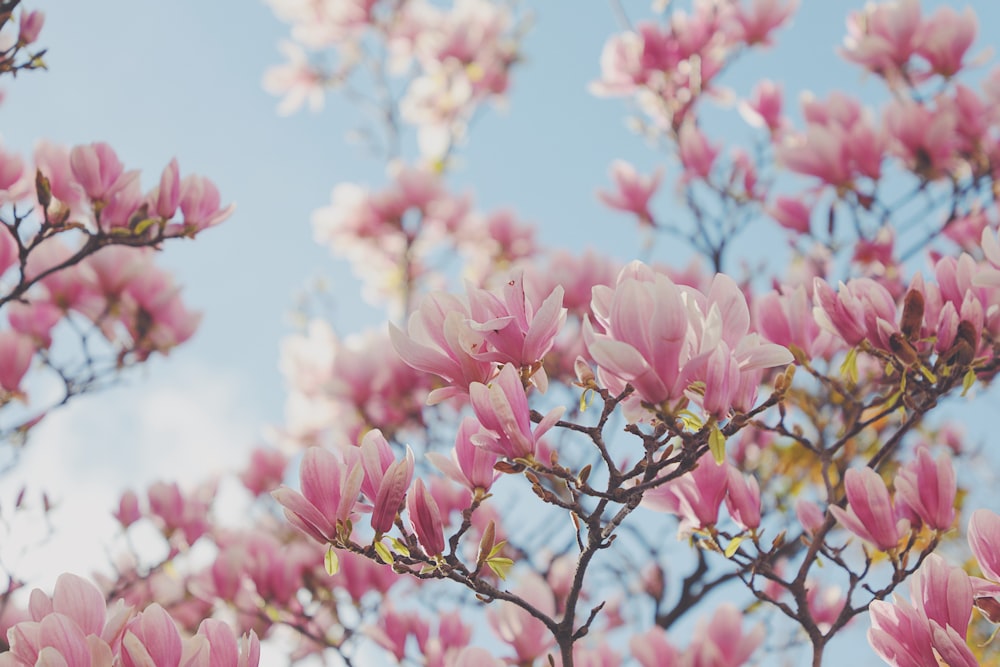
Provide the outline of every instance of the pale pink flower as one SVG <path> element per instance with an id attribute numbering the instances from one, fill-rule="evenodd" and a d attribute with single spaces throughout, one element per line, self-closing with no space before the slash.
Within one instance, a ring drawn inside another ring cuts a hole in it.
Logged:
<path id="1" fill-rule="evenodd" d="M 658 626 L 654 626 L 642 634 L 633 635 L 629 641 L 629 647 L 632 655 L 642 667 L 679 667 L 683 664 L 680 651 L 672 645 L 666 632 Z"/>
<path id="2" fill-rule="evenodd" d="M 893 2 L 868 5 L 864 10 L 852 13 L 848 20 L 848 31 L 841 54 L 850 61 L 855 62 L 880 75 L 894 77 L 903 69 L 918 47 L 918 32 L 922 23 L 919 0 L 897 0 Z"/>
<path id="3" fill-rule="evenodd" d="M 180 194 L 179 205 L 184 216 L 184 224 L 186 228 L 190 228 L 192 234 L 218 224 L 230 216 L 235 209 L 235 204 L 231 204 L 225 208 L 221 208 L 221 200 L 217 187 L 209 179 L 195 175 L 189 175 L 183 179 L 180 185 Z"/>
<path id="4" fill-rule="evenodd" d="M 882 551 L 888 551 L 895 548 L 909 528 L 907 520 L 897 521 L 887 487 L 879 474 L 870 468 L 850 468 L 845 474 L 844 481 L 848 505 L 846 510 L 832 504 L 830 510 L 842 525 L 856 535 Z"/>
<path id="5" fill-rule="evenodd" d="M 413 368 L 440 376 L 451 386 L 434 390 L 428 397 L 428 403 L 432 404 L 466 392 L 471 383 L 488 381 L 493 372 L 493 364 L 488 361 L 478 359 L 473 354 L 486 339 L 483 333 L 473 331 L 469 324 L 468 307 L 455 297 L 444 293 L 433 293 L 424 298 L 408 320 L 406 333 L 390 323 L 390 335 L 393 346 L 401 358 Z"/>
<path id="6" fill-rule="evenodd" d="M 685 652 L 685 664 L 691 667 L 738 667 L 746 663 L 763 640 L 766 633 L 765 626 L 758 624 L 744 635 L 742 612 L 734 605 L 726 603 L 719 606 L 707 624 L 703 619 L 699 621 L 690 645 Z"/>
<path id="7" fill-rule="evenodd" d="M 88 197 L 93 200 L 103 200 L 124 172 L 124 168 L 111 146 L 104 142 L 100 142 L 84 146 L 76 146 L 70 152 L 70 164 L 73 175 Z"/>
<path id="8" fill-rule="evenodd" d="M 210 648 L 210 660 L 208 664 L 212 667 L 256 667 L 260 660 L 260 643 L 256 633 L 252 630 L 237 641 L 230 626 L 222 621 L 214 619 L 206 619 L 199 626 L 197 635 L 205 637 Z"/>
<path id="9" fill-rule="evenodd" d="M 651 176 L 643 176 L 630 164 L 622 160 L 615 160 L 612 164 L 610 173 L 616 187 L 615 191 L 598 191 L 598 197 L 602 203 L 611 208 L 636 215 L 641 223 L 649 225 L 653 223 L 653 217 L 649 209 L 649 202 L 660 186 L 664 173 L 662 168 L 657 169 Z"/>
<path id="10" fill-rule="evenodd" d="M 749 5 L 737 2 L 734 16 L 741 29 L 740 38 L 748 45 L 755 45 L 759 44 L 772 45 L 771 33 L 788 19 L 797 10 L 798 0 L 790 0 L 787 5 L 782 5 L 780 0 L 752 0 Z"/>
<path id="11" fill-rule="evenodd" d="M 678 144 L 679 156 L 685 172 L 683 177 L 684 181 L 697 180 L 708 180 L 714 163 L 719 151 L 718 147 L 710 144 L 705 136 L 693 121 L 687 121 L 681 127 L 678 133 Z"/>
<path id="12" fill-rule="evenodd" d="M 263 81 L 264 90 L 272 94 L 285 96 L 278 108 L 280 115 L 291 115 L 307 102 L 311 111 L 316 112 L 322 109 L 324 102 L 324 88 L 325 82 L 322 76 L 309 62 L 304 50 L 293 42 L 283 42 L 278 46 L 288 61 L 285 65 L 270 67 L 265 73 Z"/>
<path id="13" fill-rule="evenodd" d="M 795 512 L 798 520 L 807 534 L 813 534 L 823 526 L 825 519 L 823 511 L 813 502 L 802 498 L 798 498 L 795 504 Z"/>
<path id="14" fill-rule="evenodd" d="M 899 470 L 894 483 L 897 502 L 912 510 L 922 523 L 934 530 L 946 531 L 951 528 L 955 516 L 956 478 L 950 459 L 947 455 L 941 455 L 935 462 L 926 448 L 920 446 L 915 459 Z"/>
<path id="15" fill-rule="evenodd" d="M 783 227 L 791 231 L 806 235 L 810 233 L 811 207 L 806 205 L 801 199 L 783 196 L 777 196 L 772 205 L 768 207 L 767 212 Z"/>
<path id="16" fill-rule="evenodd" d="M 933 72 L 945 77 L 951 77 L 962 69 L 964 56 L 974 40 L 977 32 L 977 18 L 972 8 L 968 7 L 960 14 L 948 6 L 941 6 L 930 16 L 922 22 L 916 37 L 917 44 L 916 51 L 930 63 Z"/>
<path id="17" fill-rule="evenodd" d="M 530 663 L 547 652 L 554 643 L 552 634 L 543 622 L 531 615 L 523 609 L 509 602 L 500 602 L 487 608 L 487 617 L 491 627 L 498 638 L 514 649 L 517 663 Z M 518 586 L 512 591 L 543 614 L 552 617 L 555 612 L 554 600 L 547 584 L 540 576 L 532 572 L 523 574 Z"/>
<path id="18" fill-rule="evenodd" d="M 159 604 L 153 603 L 127 625 L 122 641 L 122 659 L 124 667 L 146 667 L 153 665 L 160 667 L 177 667 L 180 663 L 183 647 L 182 641 L 174 621 Z"/>
<path id="19" fill-rule="evenodd" d="M 884 124 L 886 133 L 890 139 L 890 149 L 906 163 L 907 167 L 921 176 L 931 179 L 943 176 L 953 165 L 957 143 L 956 116 L 947 108 L 930 109 L 907 98 L 894 100 L 884 111 Z"/>

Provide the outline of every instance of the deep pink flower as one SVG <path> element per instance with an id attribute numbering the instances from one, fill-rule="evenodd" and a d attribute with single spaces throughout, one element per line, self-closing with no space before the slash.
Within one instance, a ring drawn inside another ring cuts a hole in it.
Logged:
<path id="1" fill-rule="evenodd" d="M 738 667 L 746 663 L 763 640 L 766 632 L 764 626 L 759 624 L 745 634 L 742 626 L 743 615 L 737 607 L 729 603 L 724 603 L 718 607 L 709 622 L 699 621 L 690 645 L 685 653 L 685 663 L 691 667 Z"/>
<path id="2" fill-rule="evenodd" d="M 727 466 L 728 470 L 726 505 L 730 515 L 737 524 L 744 530 L 756 529 L 760 526 L 761 516 L 761 500 L 759 484 L 754 476 L 744 476 L 735 466 Z"/>
<path id="3" fill-rule="evenodd" d="M 272 496 L 284 507 L 286 517 L 292 525 L 322 544 L 334 541 L 337 535 L 337 523 L 347 521 L 352 515 L 365 472 L 359 456 L 350 461 L 318 447 L 307 448 L 300 467 L 301 493 L 283 486 L 272 492 Z"/>
<path id="4" fill-rule="evenodd" d="M 424 485 L 422 480 L 418 478 L 409 492 L 407 499 L 407 508 L 410 526 L 427 555 L 433 556 L 441 554 L 445 547 L 442 518 L 438 506 L 433 497 Z"/>
<path id="5" fill-rule="evenodd" d="M 472 437 L 474 443 L 500 455 L 513 459 L 534 457 L 538 441 L 560 418 L 565 409 L 563 405 L 550 411 L 532 431 L 527 397 L 518 372 L 512 364 L 506 364 L 500 372 L 489 384 L 473 383 L 469 388 L 472 406 L 478 420 L 490 433 Z"/>
<path id="6" fill-rule="evenodd" d="M 489 607 L 487 611 L 487 617 L 491 627 L 498 638 L 514 649 L 517 663 L 530 663 L 547 652 L 554 643 L 554 639 L 545 624 L 521 608 L 509 602 L 500 602 Z M 551 617 L 555 612 L 554 599 L 546 581 L 532 571 L 523 575 L 519 584 L 513 592 L 541 612 Z"/>
<path id="7" fill-rule="evenodd" d="M 450 459 L 437 452 L 428 452 L 427 457 L 434 465 L 452 480 L 474 491 L 488 492 L 498 475 L 494 468 L 497 458 L 496 453 L 474 444 L 474 438 L 482 437 L 483 426 L 474 417 L 466 417 L 461 423 L 456 434 L 455 444 Z"/>
<path id="8" fill-rule="evenodd" d="M 396 460 L 390 447 L 379 429 L 374 429 L 365 436 L 361 444 L 361 458 L 364 469 L 364 481 L 360 489 L 373 504 L 371 524 L 378 535 L 390 531 L 401 508 L 413 477 L 414 461 L 412 450 L 407 446 L 404 459 Z"/>

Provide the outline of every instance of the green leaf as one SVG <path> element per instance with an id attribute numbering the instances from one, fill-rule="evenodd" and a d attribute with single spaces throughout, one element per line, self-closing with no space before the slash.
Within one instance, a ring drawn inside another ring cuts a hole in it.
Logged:
<path id="1" fill-rule="evenodd" d="M 963 398 L 976 382 L 977 378 L 975 371 L 971 368 L 964 374 L 962 385 L 963 389 L 961 395 Z"/>
<path id="2" fill-rule="evenodd" d="M 726 439 L 724 435 L 717 425 L 713 425 L 712 429 L 709 435 L 709 447 L 716 463 L 720 465 L 725 461 L 725 449 Z"/>
<path id="3" fill-rule="evenodd" d="M 580 400 L 579 408 L 581 413 L 585 412 L 589 406 L 592 400 L 594 392 L 588 388 L 583 391 L 581 395 Z"/>
<path id="4" fill-rule="evenodd" d="M 496 557 L 506 543 L 506 541 L 502 541 L 495 544 L 486 559 L 490 559 Z"/>
<path id="5" fill-rule="evenodd" d="M 392 545 L 396 552 L 406 557 L 410 557 L 410 552 L 407 546 L 401 541 L 397 538 L 393 537 L 390 539 Z"/>
<path id="6" fill-rule="evenodd" d="M 733 538 L 727 546 L 724 552 L 725 558 L 732 558 L 737 551 L 740 545 L 744 539 L 743 536 L 738 536 Z"/>
<path id="7" fill-rule="evenodd" d="M 857 355 L 857 348 L 851 348 L 848 352 L 840 368 L 840 375 L 848 378 L 852 384 L 856 384 L 858 380 Z"/>
<path id="8" fill-rule="evenodd" d="M 374 547 L 380 559 L 387 565 L 392 565 L 394 561 L 393 555 L 387 547 L 380 541 L 374 543 Z"/>
<path id="9" fill-rule="evenodd" d="M 333 576 L 339 571 L 339 558 L 335 551 L 333 546 L 330 546 L 326 554 L 325 553 L 324 563 L 325 569 L 328 575 Z"/>
<path id="10" fill-rule="evenodd" d="M 146 218 L 136 224 L 133 230 L 133 233 L 138 236 L 141 235 L 154 224 L 156 223 L 156 220 L 152 218 Z"/>
<path id="11" fill-rule="evenodd" d="M 693 431 L 699 431 L 704 425 L 700 417 L 699 417 L 692 412 L 686 409 L 680 411 L 677 416 L 680 418 L 686 427 Z"/>
<path id="12" fill-rule="evenodd" d="M 487 560 L 486 563 L 490 568 L 500 579 L 505 580 L 507 574 L 514 563 L 511 559 L 503 557 L 495 557 Z"/>

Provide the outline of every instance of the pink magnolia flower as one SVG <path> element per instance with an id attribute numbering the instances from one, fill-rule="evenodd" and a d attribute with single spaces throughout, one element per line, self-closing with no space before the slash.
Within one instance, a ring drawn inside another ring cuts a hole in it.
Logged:
<path id="1" fill-rule="evenodd" d="M 324 78 L 308 61 L 305 51 L 293 42 L 281 42 L 279 49 L 288 60 L 287 64 L 271 67 L 265 73 L 263 83 L 264 89 L 272 95 L 285 95 L 277 111 L 282 115 L 290 115 L 308 102 L 310 110 L 314 112 L 321 110 L 324 103 Z"/>
<path id="2" fill-rule="evenodd" d="M 124 172 L 124 168 L 111 146 L 103 142 L 82 146 L 76 146 L 70 152 L 70 165 L 73 175 L 88 197 L 93 200 L 103 200 Z"/>
<path id="3" fill-rule="evenodd" d="M 221 199 L 217 188 L 213 182 L 206 178 L 195 175 L 190 175 L 181 180 L 179 205 L 184 216 L 184 225 L 195 233 L 220 223 L 230 216 L 235 209 L 235 204 L 231 204 L 225 208 L 221 208 Z"/>
<path id="4" fill-rule="evenodd" d="M 162 172 L 158 188 L 154 191 L 155 195 L 152 207 L 153 211 L 163 219 L 168 220 L 174 216 L 181 200 L 181 182 L 178 163 L 175 157 Z"/>
<path id="5" fill-rule="evenodd" d="M 205 662 L 206 667 L 256 667 L 260 660 L 260 642 L 253 629 L 237 641 L 230 626 L 222 621 L 214 619 L 205 619 L 198 628 L 198 635 L 205 637 L 210 648 L 209 654 L 210 659 Z"/>
<path id="6" fill-rule="evenodd" d="M 361 486 L 361 491 L 373 504 L 371 524 L 378 535 L 390 531 L 401 508 L 413 477 L 414 461 L 412 450 L 407 446 L 404 459 L 396 460 L 389 444 L 378 429 L 374 429 L 365 435 L 360 447 L 361 459 L 364 470 L 364 480 Z"/>
<path id="7" fill-rule="evenodd" d="M 825 520 L 824 512 L 813 502 L 802 498 L 798 498 L 795 504 L 795 510 L 796 516 L 806 533 L 813 534 L 821 528 Z"/>
<path id="8" fill-rule="evenodd" d="M 473 383 L 469 388 L 472 406 L 478 420 L 490 433 L 472 437 L 473 443 L 510 459 L 534 457 L 539 438 L 555 425 L 565 410 L 564 405 L 549 411 L 532 432 L 527 397 L 518 372 L 509 362 L 489 384 Z"/>
<path id="9" fill-rule="evenodd" d="M 923 105 L 906 98 L 895 100 L 886 107 L 883 120 L 886 134 L 890 139 L 890 150 L 904 161 L 909 169 L 929 179 L 939 178 L 949 171 L 953 164 L 958 143 L 956 117 L 948 107 L 939 107 L 933 110 Z"/>
<path id="10" fill-rule="evenodd" d="M 515 650 L 516 663 L 525 663 L 529 664 L 546 653 L 554 643 L 554 638 L 544 623 L 520 607 L 508 602 L 501 602 L 488 608 L 487 617 L 491 627 L 498 638 Z M 525 573 L 513 592 L 542 613 L 552 618 L 555 613 L 554 599 L 547 584 L 540 576 L 534 573 Z"/>
<path id="11" fill-rule="evenodd" d="M 683 664 L 680 651 L 670 643 L 668 634 L 661 627 L 655 626 L 645 632 L 631 637 L 629 641 L 629 646 L 632 656 L 640 663 L 641 667 L 679 667 Z"/>
<path id="12" fill-rule="evenodd" d="M 444 552 L 445 545 L 442 519 L 438 506 L 433 497 L 424 485 L 422 480 L 418 478 L 409 493 L 407 499 L 407 508 L 410 526 L 427 555 L 438 555 Z"/>
<path id="13" fill-rule="evenodd" d="M 882 322 L 894 331 L 897 309 L 894 298 L 883 285 L 869 278 L 850 279 L 847 284 L 841 283 L 837 292 L 824 280 L 817 277 L 814 281 L 813 313 L 817 323 L 824 329 L 840 336 L 850 346 L 854 346 L 865 340 L 882 349 L 889 349 L 889 344 L 882 334 L 884 328 L 879 326 Z"/>
<path id="14" fill-rule="evenodd" d="M 540 362 L 552 347 L 556 336 L 565 322 L 567 311 L 562 306 L 563 288 L 558 286 L 540 303 L 526 295 L 522 272 L 518 273 L 504 285 L 501 295 L 478 289 L 469 289 L 468 295 L 470 318 L 468 325 L 472 330 L 481 334 L 486 345 L 470 351 L 471 356 L 477 359 L 502 364 L 510 363 L 522 369 L 529 369 L 534 384 L 543 392 L 547 386 L 547 378 Z"/>
<path id="15" fill-rule="evenodd" d="M 738 667 L 746 663 L 765 637 L 766 631 L 763 625 L 757 625 L 745 635 L 742 622 L 744 616 L 737 607 L 728 603 L 719 606 L 707 624 L 702 620 L 698 622 L 691 644 L 685 652 L 685 664 L 691 667 Z"/>
<path id="16" fill-rule="evenodd" d="M 643 499 L 643 505 L 674 514 L 681 518 L 679 533 L 683 535 L 695 530 L 702 530 L 717 522 L 719 510 L 726 496 L 729 485 L 729 464 L 717 464 L 711 453 L 707 453 L 699 459 L 696 467 L 684 475 L 646 492 Z"/>
<path id="17" fill-rule="evenodd" d="M 493 363 L 474 357 L 472 352 L 480 347 L 485 338 L 482 333 L 473 331 L 468 323 L 469 315 L 467 307 L 456 297 L 443 293 L 432 293 L 422 300 L 417 310 L 412 313 L 408 321 L 406 333 L 390 323 L 390 335 L 393 346 L 404 361 L 415 369 L 437 375 L 446 381 L 450 386 L 432 391 L 427 400 L 430 405 L 465 392 L 471 383 L 488 381 L 493 371 Z"/>
<path id="18" fill-rule="evenodd" d="M 783 227 L 791 231 L 806 235 L 810 233 L 811 219 L 811 208 L 804 203 L 798 198 L 778 196 L 767 210 L 770 215 Z"/>
<path id="19" fill-rule="evenodd" d="M 952 76 L 962 69 L 964 56 L 975 38 L 977 30 L 977 21 L 975 13 L 971 7 L 966 7 L 961 15 L 950 6 L 941 6 L 930 16 L 922 22 L 916 37 L 917 45 L 916 52 L 928 61 L 933 72 L 947 78 Z"/>
<path id="20" fill-rule="evenodd" d="M 787 21 L 797 8 L 798 0 L 792 0 L 786 5 L 782 5 L 780 0 L 754 0 L 748 5 L 741 3 L 735 5 L 735 18 L 741 29 L 740 38 L 748 45 L 754 45 L 759 44 L 768 45 L 772 44 L 771 33 L 779 26 Z"/>
<path id="21" fill-rule="evenodd" d="M 917 450 L 917 457 L 898 472 L 894 483 L 897 503 L 901 503 L 915 514 L 921 522 L 934 530 L 944 531 L 950 529 L 955 518 L 956 476 L 948 455 L 942 455 L 935 462 L 926 448 L 922 447 Z"/>
<path id="22" fill-rule="evenodd" d="M 662 168 L 657 169 L 651 176 L 641 176 L 632 165 L 622 160 L 615 160 L 612 164 L 610 172 L 616 187 L 615 191 L 598 191 L 598 199 L 610 208 L 637 215 L 641 223 L 649 225 L 653 223 L 653 217 L 649 209 L 649 202 L 660 186 L 664 173 Z"/>
<path id="23" fill-rule="evenodd" d="M 451 479 L 473 491 L 488 492 L 498 475 L 494 468 L 497 458 L 496 453 L 474 444 L 474 440 L 484 436 L 482 426 L 474 417 L 465 417 L 461 423 L 457 432 L 451 459 L 436 452 L 427 452 L 427 458 L 440 470 Z"/>
<path id="24" fill-rule="evenodd" d="M 861 11 L 853 13 L 848 20 L 848 31 L 841 54 L 850 61 L 858 63 L 874 73 L 893 78 L 901 72 L 918 47 L 918 32 L 921 26 L 921 14 L 919 0 L 897 0 L 876 5 L 872 4 Z"/>
<path id="25" fill-rule="evenodd" d="M 705 136 L 693 121 L 683 123 L 678 133 L 678 144 L 679 156 L 685 172 L 683 178 L 685 182 L 696 179 L 708 181 L 712 168 L 719 151 L 718 147 L 710 145 Z"/>
<path id="26" fill-rule="evenodd" d="M 1000 582 L 1000 515 L 986 509 L 976 509 L 970 518 L 968 528 L 968 539 L 970 547 L 979 564 L 984 575 L 993 582 Z"/>
<path id="27" fill-rule="evenodd" d="M 35 343 L 31 337 L 11 329 L 0 330 L 0 356 L 5 362 L 0 365 L 0 388 L 7 392 L 15 393 L 19 392 L 21 382 L 29 368 L 36 349 Z"/>
<path id="28" fill-rule="evenodd" d="M 43 12 L 37 10 L 31 11 L 21 11 L 19 22 L 18 42 L 23 45 L 33 44 L 37 40 L 43 26 L 45 16 Z"/>
<path id="29" fill-rule="evenodd" d="M 725 501 L 730 515 L 737 524 L 744 530 L 752 530 L 760 527 L 761 515 L 761 499 L 759 485 L 755 477 L 742 475 L 735 466 L 727 466 L 727 493 Z"/>
<path id="30" fill-rule="evenodd" d="M 448 658 L 444 667 L 504 667 L 507 663 L 499 659 L 494 657 L 485 649 L 478 647 L 473 647 L 469 646 L 461 649 L 456 653 Z"/>
<path id="31" fill-rule="evenodd" d="M 0 276 L 2 276 L 7 270 L 19 263 L 19 254 L 17 242 L 6 225 L 0 226 Z"/>
<path id="32" fill-rule="evenodd" d="M 288 462 L 288 458 L 281 452 L 275 449 L 259 447 L 253 450 L 250 455 L 250 460 L 247 467 L 240 475 L 240 480 L 247 489 L 256 496 L 263 495 L 278 487 L 283 479 Z"/>
<path id="33" fill-rule="evenodd" d="M 909 527 L 906 520 L 897 521 L 885 482 L 877 472 L 867 467 L 849 469 L 845 475 L 844 481 L 848 503 L 846 510 L 832 504 L 830 510 L 841 524 L 853 533 L 883 551 L 888 551 L 895 548 Z"/>
<path id="34" fill-rule="evenodd" d="M 334 541 L 338 533 L 337 524 L 348 520 L 352 515 L 365 472 L 359 456 L 350 461 L 319 447 L 307 448 L 300 467 L 301 493 L 284 486 L 274 491 L 272 495 L 283 508 L 289 522 L 308 536 L 323 544 Z"/>
<path id="35" fill-rule="evenodd" d="M 893 602 L 875 601 L 870 606 L 872 626 L 868 634 L 869 642 L 878 654 L 890 664 L 900 667 L 935 667 L 942 663 L 957 667 L 974 667 L 979 664 L 965 640 L 973 604 L 973 587 L 968 575 L 960 569 L 948 566 L 940 556 L 931 554 L 910 581 L 911 605 L 895 595 Z"/>
<path id="36" fill-rule="evenodd" d="M 750 99 L 741 101 L 738 108 L 741 115 L 748 124 L 755 127 L 766 127 L 770 132 L 775 133 L 781 130 L 787 125 L 787 121 L 782 115 L 783 98 L 781 86 L 765 79 L 757 84 Z"/>

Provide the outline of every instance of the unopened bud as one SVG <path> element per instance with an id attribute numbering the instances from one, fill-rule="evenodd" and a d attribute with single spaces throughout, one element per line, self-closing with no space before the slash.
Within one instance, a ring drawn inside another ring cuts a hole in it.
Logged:
<path id="1" fill-rule="evenodd" d="M 904 300 L 903 310 L 900 321 L 900 330 L 907 339 L 913 340 L 919 333 L 923 321 L 924 309 L 924 299 L 922 294 L 918 290 L 911 289 L 906 294 Z"/>

